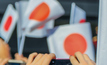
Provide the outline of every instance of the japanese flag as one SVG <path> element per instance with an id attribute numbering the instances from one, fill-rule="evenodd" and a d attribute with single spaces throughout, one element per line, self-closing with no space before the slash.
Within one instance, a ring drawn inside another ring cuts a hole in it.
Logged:
<path id="1" fill-rule="evenodd" d="M 72 3 L 71 6 L 71 11 L 70 20 L 70 24 L 81 23 L 87 22 L 86 21 L 86 12 L 75 4 L 76 3 Z"/>
<path id="2" fill-rule="evenodd" d="M 94 51 L 94 47 L 92 41 L 92 37 L 90 23 L 85 23 L 81 24 L 77 24 L 69 25 L 64 25 L 54 28 L 51 32 L 51 34 L 47 39 L 49 50 L 50 53 L 54 53 L 56 54 L 56 58 L 69 58 L 70 55 L 74 55 L 75 52 L 80 51 L 82 53 L 88 54 L 88 55 L 91 59 L 95 61 Z"/>
<path id="3" fill-rule="evenodd" d="M 30 30 L 30 32 L 36 28 L 37 28 L 42 25 L 49 21 L 50 20 L 55 19 L 63 15 L 65 12 L 64 10 L 58 1 L 54 0 L 30 0 L 29 4 L 28 5 L 27 9 L 24 16 L 25 17 L 24 21 L 27 21 L 23 24 L 22 28 L 23 26 L 23 29 L 27 28 L 25 29 Z"/>
<path id="4" fill-rule="evenodd" d="M 6 42 L 8 43 L 9 40 L 15 27 L 15 25 L 17 21 L 18 16 L 16 11 L 11 4 L 9 4 L 6 10 L 2 20 L 1 23 L 1 36 L 5 41 Z"/>
<path id="5" fill-rule="evenodd" d="M 17 26 L 18 38 L 22 36 L 21 35 L 23 32 L 22 33 L 23 29 L 22 31 L 22 26 L 25 24 L 23 23 L 27 21 L 24 21 L 24 16 L 23 16 L 25 12 L 29 1 L 20 1 L 15 3 L 16 7 L 17 10 L 19 15 L 19 19 L 17 20 L 19 20 L 17 24 L 18 28 Z M 29 33 L 30 32 L 26 33 L 26 35 L 27 37 L 40 38 L 47 36 L 47 29 L 52 29 L 54 25 L 54 20 L 50 20 L 50 21 L 45 24 L 47 25 L 43 25 L 39 27 L 33 31 Z"/>

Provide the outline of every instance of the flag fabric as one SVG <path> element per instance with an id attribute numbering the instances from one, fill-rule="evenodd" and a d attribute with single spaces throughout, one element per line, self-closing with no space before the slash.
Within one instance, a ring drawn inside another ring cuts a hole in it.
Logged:
<path id="1" fill-rule="evenodd" d="M 54 26 L 54 20 L 51 20 L 46 23 L 46 24 L 39 27 L 33 31 L 29 33 L 28 31 L 26 34 L 27 37 L 40 38 L 46 37 L 48 34 L 47 30 L 48 32 L 48 30 L 53 28 Z"/>
<path id="2" fill-rule="evenodd" d="M 8 43 L 13 31 L 15 27 L 15 25 L 17 21 L 18 17 L 17 12 L 13 7 L 11 4 L 9 4 L 6 10 L 2 20 L 1 23 L 1 36 L 5 41 L 6 42 Z"/>
<path id="3" fill-rule="evenodd" d="M 81 23 L 87 22 L 86 21 L 86 12 L 82 9 L 79 7 L 73 2 L 71 5 L 71 9 L 70 20 L 70 24 Z"/>
<path id="4" fill-rule="evenodd" d="M 92 37 L 90 23 L 82 23 L 80 24 L 66 25 L 64 25 L 57 27 L 52 30 L 51 30 L 50 34 L 47 39 L 49 50 L 50 53 L 55 53 L 57 59 L 58 58 L 66 58 L 68 59 L 70 55 L 74 55 L 75 52 L 80 51 L 82 53 L 88 54 L 89 57 L 94 61 L 95 61 L 94 51 L 94 47 L 92 41 Z"/>
<path id="5" fill-rule="evenodd" d="M 46 23 L 46 29 L 53 29 L 54 27 L 54 20 L 50 20 L 50 21 Z"/>
<path id="6" fill-rule="evenodd" d="M 106 57 L 107 53 L 107 43 L 106 45 L 107 39 L 106 41 L 107 37 L 106 39 L 107 35 L 107 32 L 106 34 L 107 30 L 107 24 L 106 26 L 107 21 L 107 17 L 106 19 L 107 15 L 107 12 L 106 14 L 107 10 L 107 6 L 106 8 L 107 4 L 107 0 L 99 0 L 99 16 L 98 29 L 98 34 L 97 38 L 98 36 L 97 47 L 97 58 L 96 65 L 106 65 L 107 63 L 106 59 L 107 61 L 107 55 Z"/>
<path id="7" fill-rule="evenodd" d="M 26 21 L 22 27 L 23 27 L 24 30 L 26 28 L 29 32 L 30 30 L 30 32 L 36 28 L 37 28 L 42 25 L 49 21 L 50 20 L 55 19 L 63 15 L 65 12 L 64 10 L 58 1 L 54 0 L 30 0 L 26 11 L 24 17 L 25 17 L 24 21 Z"/>
<path id="8" fill-rule="evenodd" d="M 38 28 L 31 32 L 26 32 L 26 36 L 29 37 L 37 38 L 41 38 L 45 37 L 47 33 L 46 29 L 46 25 L 43 25 L 39 27 Z"/>

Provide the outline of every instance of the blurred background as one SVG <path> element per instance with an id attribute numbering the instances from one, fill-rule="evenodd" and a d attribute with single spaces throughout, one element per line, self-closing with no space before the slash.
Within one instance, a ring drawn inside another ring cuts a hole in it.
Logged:
<path id="1" fill-rule="evenodd" d="M 74 2 L 81 8 L 85 10 L 86 12 L 87 18 L 86 16 L 86 21 L 91 23 L 92 32 L 92 36 L 95 36 L 96 35 L 95 30 L 95 28 L 98 24 L 98 16 L 99 4 L 99 0 L 58 0 L 61 4 L 63 7 L 65 11 L 65 14 L 61 17 L 55 20 L 55 22 L 54 26 L 62 25 L 64 24 L 68 24 L 69 22 L 70 17 L 71 3 Z M 33 52 L 48 53 L 49 53 L 48 47 L 47 44 L 46 37 L 42 38 L 30 38 L 26 37 L 25 45 L 23 55 L 24 53 L 24 56 L 28 57 L 29 54 Z M 16 45 L 17 41 L 17 34 L 16 27 L 18 26 L 16 26 L 11 38 L 9 42 L 9 44 L 11 48 L 11 52 L 13 57 L 14 57 L 14 53 L 18 52 L 17 51 L 17 43 Z M 12 4 L 15 5 L 14 3 L 18 1 L 21 1 L 19 0 L 0 0 L 0 22 L 6 9 L 8 4 Z"/>

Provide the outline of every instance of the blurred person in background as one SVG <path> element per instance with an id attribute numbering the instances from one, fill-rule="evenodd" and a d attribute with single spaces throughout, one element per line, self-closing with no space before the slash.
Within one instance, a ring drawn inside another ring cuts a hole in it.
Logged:
<path id="1" fill-rule="evenodd" d="M 97 48 L 97 38 L 98 30 L 98 26 L 95 27 L 96 34 L 97 35 L 93 37 L 93 42 L 96 50 Z"/>

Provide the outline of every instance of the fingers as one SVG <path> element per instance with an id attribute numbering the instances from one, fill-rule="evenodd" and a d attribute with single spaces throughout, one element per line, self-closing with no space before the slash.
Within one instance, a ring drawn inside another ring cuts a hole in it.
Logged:
<path id="1" fill-rule="evenodd" d="M 0 62 L 2 62 L 2 59 L 0 57 Z"/>
<path id="2" fill-rule="evenodd" d="M 95 62 L 91 60 L 94 65 L 96 65 L 96 63 Z"/>
<path id="3" fill-rule="evenodd" d="M 82 54 L 81 52 L 77 52 L 76 51 L 75 56 L 70 56 L 70 60 L 72 64 L 73 65 L 96 65 L 95 62 L 90 59 L 87 54 Z"/>
<path id="4" fill-rule="evenodd" d="M 30 65 L 35 57 L 37 56 L 37 53 L 33 53 L 29 55 L 28 61 L 26 65 Z"/>
<path id="5" fill-rule="evenodd" d="M 78 65 L 79 63 L 77 59 L 73 56 L 70 56 L 70 60 L 73 65 Z"/>
<path id="6" fill-rule="evenodd" d="M 15 59 L 17 60 L 21 60 L 19 59 L 23 57 L 23 55 L 21 55 L 17 54 L 19 53 L 15 53 Z"/>
<path id="7" fill-rule="evenodd" d="M 55 58 L 55 54 L 51 53 L 52 54 L 46 54 L 48 53 L 44 54 L 38 54 L 38 56 L 36 52 L 36 54 L 34 53 L 30 55 L 28 60 L 27 65 L 49 65 L 51 61 L 51 60 Z"/>
<path id="8" fill-rule="evenodd" d="M 89 65 L 93 65 L 94 64 L 95 65 L 95 62 L 91 60 L 87 54 L 83 54 L 83 55 L 85 59 Z"/>
<path id="9" fill-rule="evenodd" d="M 86 60 L 91 62 L 91 61 L 87 54 L 83 54 L 83 55 L 85 59 Z"/>
<path id="10" fill-rule="evenodd" d="M 30 55 L 28 59 L 27 65 L 49 65 L 51 61 L 51 60 L 55 58 L 55 54 L 52 53 L 50 54 L 45 53 L 47 54 L 38 54 L 37 56 L 37 53 L 34 53 L 30 54 Z"/>
<path id="11" fill-rule="evenodd" d="M 25 57 L 23 57 L 22 62 L 23 60 L 26 64 L 28 60 L 26 57 Z"/>
<path id="12" fill-rule="evenodd" d="M 51 53 L 53 54 L 38 54 L 38 55 L 34 60 L 32 64 L 32 65 L 36 65 L 34 64 L 39 65 L 49 65 L 49 64 L 54 57 L 55 59 L 55 54 Z"/>
<path id="13" fill-rule="evenodd" d="M 43 65 L 49 65 L 52 59 L 56 58 L 55 54 L 53 53 L 49 54 L 48 54 L 42 64 Z"/>
<path id="14" fill-rule="evenodd" d="M 32 63 L 33 64 L 35 64 L 42 58 L 43 54 L 39 53 L 41 54 L 38 54 Z"/>
<path id="15" fill-rule="evenodd" d="M 10 59 L 0 59 L 0 65 L 5 65 L 8 61 Z"/>
<path id="16" fill-rule="evenodd" d="M 85 60 L 83 54 L 80 52 L 76 52 L 75 54 L 76 58 L 80 61 L 78 62 L 85 62 Z"/>
<path id="17" fill-rule="evenodd" d="M 24 55 L 19 55 L 18 53 L 15 53 L 15 60 L 21 60 L 25 62 L 26 64 L 27 62 L 28 59 L 25 57 L 22 56 Z"/>
<path id="18" fill-rule="evenodd" d="M 1 63 L 0 65 L 5 65 L 8 61 L 10 59 L 4 59 Z"/>

